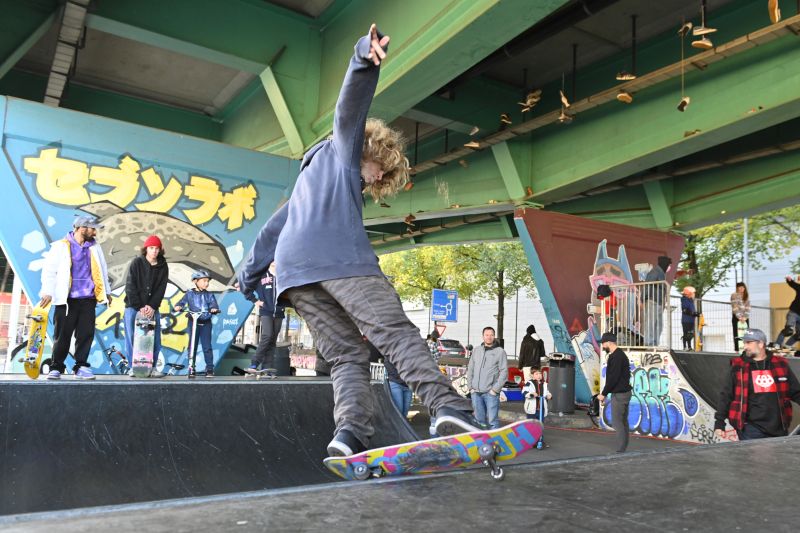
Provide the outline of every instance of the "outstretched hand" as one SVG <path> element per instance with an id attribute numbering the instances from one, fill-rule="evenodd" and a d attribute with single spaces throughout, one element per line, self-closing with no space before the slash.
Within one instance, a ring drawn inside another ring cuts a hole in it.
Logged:
<path id="1" fill-rule="evenodd" d="M 390 36 L 385 36 L 379 40 L 378 36 L 376 24 L 373 23 L 370 27 L 369 31 L 370 39 L 370 51 L 366 57 L 371 60 L 375 66 L 379 66 L 381 62 L 386 56 L 385 48 L 388 44 L 390 40 Z"/>

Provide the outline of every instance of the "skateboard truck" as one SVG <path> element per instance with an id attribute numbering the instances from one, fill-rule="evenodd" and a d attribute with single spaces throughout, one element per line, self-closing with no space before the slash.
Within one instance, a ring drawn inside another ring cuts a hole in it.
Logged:
<path id="1" fill-rule="evenodd" d="M 492 469 L 491 474 L 492 478 L 496 481 L 501 481 L 504 477 L 504 472 L 502 468 L 498 466 L 495 458 L 499 451 L 497 447 L 489 443 L 485 443 L 480 446 L 478 450 L 480 458 L 484 465 L 488 466 Z"/>

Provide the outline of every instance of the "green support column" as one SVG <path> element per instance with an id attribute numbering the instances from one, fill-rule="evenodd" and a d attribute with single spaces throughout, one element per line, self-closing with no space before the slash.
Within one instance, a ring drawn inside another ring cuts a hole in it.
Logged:
<path id="1" fill-rule="evenodd" d="M 671 227 L 674 222 L 670 211 L 670 207 L 666 197 L 664 189 L 665 185 L 664 181 L 650 181 L 644 183 L 643 186 L 655 221 L 656 227 L 664 229 Z"/>
<path id="2" fill-rule="evenodd" d="M 274 111 L 289 145 L 292 157 L 298 157 L 302 156 L 304 149 L 303 141 L 288 106 L 275 77 L 271 67 L 267 67 L 260 75 L 263 84 Z"/>
<path id="3" fill-rule="evenodd" d="M 505 184 L 510 199 L 522 199 L 525 195 L 525 191 L 523 187 L 521 178 L 507 143 L 503 142 L 492 146 L 491 149 L 503 180 Z"/>
<path id="4" fill-rule="evenodd" d="M 14 66 L 50 29 L 57 19 L 60 10 L 56 10 L 47 17 L 13 52 L 0 63 L 0 79 L 2 79 Z"/>

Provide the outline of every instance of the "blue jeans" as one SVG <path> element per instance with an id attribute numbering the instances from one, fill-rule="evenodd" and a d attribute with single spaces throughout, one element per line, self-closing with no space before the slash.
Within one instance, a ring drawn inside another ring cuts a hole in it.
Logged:
<path id="1" fill-rule="evenodd" d="M 740 441 L 767 438 L 771 436 L 766 434 L 757 427 L 751 424 L 745 424 L 743 431 L 736 430 Z"/>
<path id="2" fill-rule="evenodd" d="M 800 339 L 800 315 L 792 311 L 788 311 L 786 318 L 785 328 L 792 328 L 794 331 L 793 335 L 788 339 L 786 339 L 786 344 L 791 347 Z M 784 343 L 784 334 L 781 332 L 776 340 L 777 345 L 781 345 Z"/>
<path id="3" fill-rule="evenodd" d="M 212 331 L 212 322 L 209 320 L 205 321 L 198 321 L 195 336 L 194 353 L 188 353 L 189 348 L 187 345 L 187 350 L 190 366 L 197 351 L 198 345 L 202 347 L 204 358 L 206 365 L 206 369 L 214 369 L 213 351 L 211 339 Z M 193 318 L 190 316 L 188 320 L 187 334 L 189 335 L 189 343 L 191 343 L 191 338 L 193 323 Z"/>
<path id="4" fill-rule="evenodd" d="M 393 402 L 404 418 L 407 416 L 411 403 L 412 397 L 412 393 L 409 387 L 405 385 L 391 381 L 389 381 L 391 396 Z"/>
<path id="5" fill-rule="evenodd" d="M 499 416 L 499 395 L 494 395 L 487 392 L 486 393 L 472 392 L 471 397 L 475 416 L 478 422 L 484 427 L 488 427 L 492 429 L 496 429 L 500 427 Z"/>
<path id="6" fill-rule="evenodd" d="M 133 340 L 135 329 L 135 320 L 138 310 L 134 308 L 125 307 L 123 321 L 125 333 L 125 354 L 128 359 L 129 365 L 132 365 L 133 347 Z M 153 367 L 155 367 L 159 356 L 161 345 L 160 314 L 156 309 L 154 316 L 154 320 L 156 324 L 154 334 Z"/>

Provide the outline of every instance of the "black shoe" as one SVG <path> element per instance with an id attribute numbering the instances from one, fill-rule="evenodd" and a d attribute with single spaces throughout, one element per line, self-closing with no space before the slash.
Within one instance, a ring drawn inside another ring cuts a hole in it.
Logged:
<path id="1" fill-rule="evenodd" d="M 436 412 L 436 420 L 435 427 L 436 433 L 442 436 L 454 435 L 455 434 L 481 431 L 479 423 L 470 411 L 463 411 L 445 406 L 440 408 Z"/>
<path id="2" fill-rule="evenodd" d="M 196 371 L 194 368 L 190 368 L 188 372 L 188 377 L 189 379 L 193 379 L 196 378 Z"/>
<path id="3" fill-rule="evenodd" d="M 367 450 L 367 448 L 348 430 L 342 430 L 337 433 L 332 441 L 327 445 L 327 452 L 330 457 L 350 456 Z"/>
<path id="4" fill-rule="evenodd" d="M 207 369 L 206 372 L 206 378 L 214 378 L 215 374 L 213 369 Z"/>

